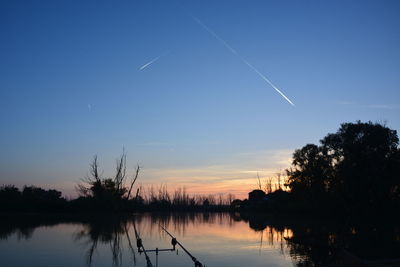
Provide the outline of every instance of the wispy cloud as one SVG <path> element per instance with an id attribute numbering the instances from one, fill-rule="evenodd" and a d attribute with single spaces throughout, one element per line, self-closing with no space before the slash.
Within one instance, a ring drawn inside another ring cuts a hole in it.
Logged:
<path id="1" fill-rule="evenodd" d="M 336 104 L 343 105 L 355 105 L 356 103 L 355 102 L 345 101 L 340 101 Z"/>
<path id="2" fill-rule="evenodd" d="M 395 105 L 379 104 L 369 104 L 371 105 L 366 105 L 366 107 L 374 109 L 399 109 L 400 107 L 400 105 Z"/>
<path id="3" fill-rule="evenodd" d="M 190 193 L 208 194 L 229 193 L 233 193 L 241 197 L 245 197 L 249 190 L 253 189 L 256 184 L 257 172 L 263 180 L 266 177 L 275 176 L 277 172 L 290 166 L 291 157 L 293 150 L 287 149 L 283 150 L 270 150 L 240 153 L 232 155 L 231 161 L 237 163 L 200 166 L 196 166 L 189 168 L 157 168 L 143 169 L 143 177 L 144 185 L 156 184 L 157 185 L 162 183 L 166 184 L 171 188 L 185 186 Z"/>
<path id="4" fill-rule="evenodd" d="M 173 144 L 166 142 L 159 142 L 155 141 L 153 142 L 148 142 L 137 144 L 135 145 L 138 146 L 152 147 L 165 146 L 170 146 Z"/>
<path id="5" fill-rule="evenodd" d="M 400 107 L 400 105 L 390 104 L 362 104 L 354 102 L 348 101 L 339 101 L 337 104 L 341 105 L 352 106 L 359 108 L 363 108 L 378 109 L 385 109 L 392 110 L 399 109 Z"/>

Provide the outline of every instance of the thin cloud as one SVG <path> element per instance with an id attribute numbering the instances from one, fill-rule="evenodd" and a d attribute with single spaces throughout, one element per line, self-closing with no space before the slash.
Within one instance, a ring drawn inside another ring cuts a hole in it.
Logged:
<path id="1" fill-rule="evenodd" d="M 339 101 L 338 104 L 341 105 L 355 105 L 355 103 L 354 102 L 344 101 Z"/>
<path id="2" fill-rule="evenodd" d="M 399 109 L 400 106 L 398 105 L 394 105 L 378 104 L 370 104 L 372 105 L 367 105 L 366 107 L 374 109 L 391 109 L 389 110 L 395 109 Z"/>
<path id="3" fill-rule="evenodd" d="M 163 142 L 158 142 L 154 141 L 156 142 L 148 142 L 135 145 L 138 146 L 142 146 L 151 147 L 164 146 L 168 146 L 172 145 L 171 143 Z"/>
<path id="4" fill-rule="evenodd" d="M 145 181 L 145 185 L 165 183 L 172 189 L 178 187 L 185 186 L 190 193 L 209 194 L 217 194 L 221 192 L 234 192 L 244 197 L 256 184 L 257 172 L 262 177 L 271 177 L 275 176 L 277 172 L 290 166 L 291 156 L 294 150 L 288 149 L 282 150 L 268 150 L 234 154 L 228 161 L 232 162 L 228 164 L 196 166 L 191 168 L 155 168 L 143 169 L 143 181 Z"/>
<path id="5" fill-rule="evenodd" d="M 347 101 L 341 101 L 337 103 L 340 105 L 342 105 L 353 106 L 358 108 L 362 108 L 379 109 L 385 109 L 390 110 L 399 109 L 400 107 L 400 105 L 386 104 L 360 104 L 355 102 Z"/>

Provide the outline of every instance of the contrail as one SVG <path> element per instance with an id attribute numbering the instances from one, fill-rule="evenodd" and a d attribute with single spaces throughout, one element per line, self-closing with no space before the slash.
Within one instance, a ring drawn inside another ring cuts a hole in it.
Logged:
<path id="1" fill-rule="evenodd" d="M 213 31 L 209 28 L 201 21 L 197 18 L 191 15 L 194 20 L 207 31 L 219 41 L 229 50 L 234 54 L 238 56 L 239 56 L 235 49 L 234 49 L 225 41 L 221 38 Z"/>
<path id="2" fill-rule="evenodd" d="M 236 55 L 239 59 L 256 73 L 274 89 L 289 103 L 293 106 L 295 106 L 295 104 L 280 90 L 264 75 L 257 69 L 245 59 L 240 55 L 239 55 L 237 51 L 228 44 L 225 40 L 220 37 L 212 30 L 208 27 L 200 20 L 192 15 L 190 15 L 194 20 L 208 32 L 224 45 L 232 54 Z"/>
<path id="3" fill-rule="evenodd" d="M 159 56 L 155 58 L 149 62 L 140 67 L 139 70 L 143 70 L 144 69 L 150 65 L 158 60 L 161 56 Z"/>
<path id="4" fill-rule="evenodd" d="M 280 90 L 266 77 L 256 69 L 256 68 L 243 58 L 239 56 L 244 63 L 252 69 L 264 80 L 272 87 L 286 100 L 292 105 L 295 106 L 295 104 Z"/>
<path id="5" fill-rule="evenodd" d="M 158 60 L 163 56 L 164 56 L 172 51 L 168 50 L 166 51 L 162 54 L 155 58 L 149 62 L 140 67 L 139 70 L 143 70 L 144 69 Z"/>

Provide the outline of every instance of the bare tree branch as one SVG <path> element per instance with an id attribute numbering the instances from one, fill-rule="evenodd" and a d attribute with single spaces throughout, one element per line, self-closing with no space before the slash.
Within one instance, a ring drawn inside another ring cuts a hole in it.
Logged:
<path id="1" fill-rule="evenodd" d="M 132 189 L 134 184 L 135 184 L 136 180 L 137 180 L 140 169 L 140 167 L 141 166 L 137 165 L 134 179 L 132 181 L 128 192 L 127 199 L 129 199 L 131 192 Z"/>

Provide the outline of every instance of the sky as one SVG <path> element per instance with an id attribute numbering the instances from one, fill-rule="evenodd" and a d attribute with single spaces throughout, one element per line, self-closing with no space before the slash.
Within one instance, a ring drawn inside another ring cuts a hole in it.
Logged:
<path id="1" fill-rule="evenodd" d="M 257 174 L 263 179 L 289 167 L 293 151 L 309 143 L 317 143 L 327 134 L 336 131 L 343 122 L 368 121 L 385 123 L 392 129 L 400 131 L 400 1 L 390 1 L 190 1 L 6 1 L 0 3 L 0 184 L 33 185 L 58 189 L 66 196 L 75 197 L 74 185 L 87 175 L 92 157 L 97 154 L 104 177 L 114 174 L 115 161 L 125 148 L 130 174 L 138 163 L 142 168 L 138 181 L 145 186 L 166 184 L 170 188 L 185 186 L 188 192 L 199 194 L 231 193 L 244 198 L 247 192 L 255 187 Z"/>

